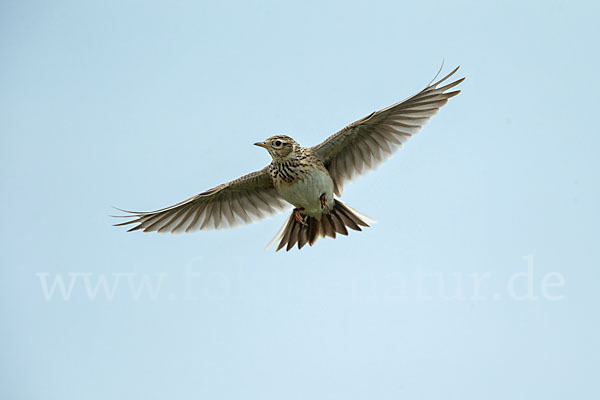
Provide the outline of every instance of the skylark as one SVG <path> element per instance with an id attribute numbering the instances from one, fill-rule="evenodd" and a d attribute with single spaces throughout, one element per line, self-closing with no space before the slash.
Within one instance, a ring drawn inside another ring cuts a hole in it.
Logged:
<path id="1" fill-rule="evenodd" d="M 457 71 L 459 66 L 445 77 L 405 100 L 373 113 L 347 126 L 316 146 L 304 148 L 289 136 L 277 135 L 255 144 L 266 149 L 272 157 L 272 162 L 264 168 L 227 183 L 222 184 L 172 206 L 151 212 L 136 212 L 120 210 L 130 215 L 122 216 L 132 219 L 116 226 L 135 224 L 129 231 L 139 230 L 175 233 L 229 227 L 244 223 L 249 223 L 280 211 L 292 204 L 295 208 L 275 239 L 279 240 L 277 251 L 284 247 L 288 251 L 296 245 L 300 249 L 307 243 L 312 246 L 318 238 L 327 236 L 335 238 L 337 234 L 348 235 L 348 228 L 361 232 L 361 227 L 368 227 L 365 216 L 336 199 L 334 195 L 340 197 L 345 182 L 367 170 L 372 169 L 380 164 L 423 126 L 452 97 L 458 94 L 459 90 L 447 92 L 462 82 L 465 78 L 459 79 L 444 86 L 438 87 Z"/>

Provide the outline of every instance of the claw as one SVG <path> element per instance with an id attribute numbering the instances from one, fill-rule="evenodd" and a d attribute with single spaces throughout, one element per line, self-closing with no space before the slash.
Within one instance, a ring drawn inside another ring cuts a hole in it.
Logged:
<path id="1" fill-rule="evenodd" d="M 304 210 L 304 208 L 296 208 L 293 210 L 296 221 L 301 224 L 306 226 L 307 225 L 305 221 L 304 222 L 304 218 L 300 213 L 301 210 Z"/>
<path id="2" fill-rule="evenodd" d="M 327 202 L 326 195 L 324 192 L 322 195 L 321 193 L 320 199 L 321 207 L 322 209 L 326 207 Z"/>

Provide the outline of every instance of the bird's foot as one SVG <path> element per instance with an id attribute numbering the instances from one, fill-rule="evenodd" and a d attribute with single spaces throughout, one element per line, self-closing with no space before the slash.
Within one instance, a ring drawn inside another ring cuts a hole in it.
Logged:
<path id="1" fill-rule="evenodd" d="M 304 222 L 304 217 L 299 213 L 305 209 L 303 208 L 295 208 L 293 211 L 296 221 L 301 224 L 305 226 L 307 225 L 305 221 Z"/>
<path id="2" fill-rule="evenodd" d="M 321 209 L 325 208 L 327 202 L 326 195 L 324 192 L 320 197 Z"/>

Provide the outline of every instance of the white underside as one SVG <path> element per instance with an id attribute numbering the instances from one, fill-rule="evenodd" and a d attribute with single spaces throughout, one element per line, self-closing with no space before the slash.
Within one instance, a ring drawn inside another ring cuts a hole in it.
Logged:
<path id="1" fill-rule="evenodd" d="M 319 169 L 314 169 L 304 180 L 296 182 L 292 185 L 284 184 L 276 188 L 280 194 L 284 199 L 298 208 L 304 208 L 302 213 L 319 219 L 322 214 L 333 208 L 334 203 L 333 194 L 333 181 L 328 173 Z M 325 209 L 321 207 L 320 195 L 326 193 L 326 204 Z"/>

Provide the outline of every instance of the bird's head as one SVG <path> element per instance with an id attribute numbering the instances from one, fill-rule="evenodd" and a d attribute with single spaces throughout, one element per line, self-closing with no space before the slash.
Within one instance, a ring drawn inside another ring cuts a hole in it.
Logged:
<path id="1" fill-rule="evenodd" d="M 270 137 L 263 142 L 254 143 L 254 145 L 265 148 L 275 161 L 285 161 L 294 158 L 301 147 L 295 140 L 288 136 L 284 135 L 276 135 L 271 137 Z"/>

